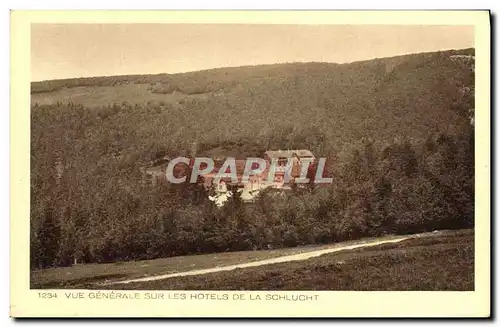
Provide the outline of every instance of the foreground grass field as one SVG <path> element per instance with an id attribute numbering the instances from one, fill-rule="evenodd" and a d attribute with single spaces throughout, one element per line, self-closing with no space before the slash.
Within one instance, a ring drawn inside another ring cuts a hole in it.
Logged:
<path id="1" fill-rule="evenodd" d="M 45 269 L 31 272 L 31 288 L 86 288 L 96 283 L 111 280 L 123 280 L 192 270 L 224 266 L 267 259 L 317 250 L 333 246 L 331 245 L 319 245 L 317 246 L 309 246 L 271 250 L 217 253 L 211 254 L 180 256 L 160 259 L 112 263 L 108 264 L 96 264 L 76 265 L 69 267 Z"/>
<path id="2" fill-rule="evenodd" d="M 114 289 L 166 290 L 173 289 L 206 290 L 339 290 L 374 291 L 474 291 L 474 244 L 472 231 L 462 231 L 433 237 L 415 238 L 396 243 L 345 251 L 297 262 L 291 262 L 204 275 L 181 277 L 150 282 L 111 285 L 107 288 Z"/>
<path id="3" fill-rule="evenodd" d="M 93 288 L 155 290 L 181 289 L 194 290 L 355 290 L 363 291 L 374 290 L 444 290 L 467 291 L 474 290 L 474 235 L 473 230 L 443 232 L 414 238 L 402 242 L 342 251 L 303 261 L 290 262 L 195 276 L 181 277 L 148 282 L 109 285 L 104 286 L 99 283 L 104 280 L 118 280 L 183 271 L 220 266 L 275 257 L 325 248 L 325 246 L 286 249 L 271 251 L 239 252 L 169 258 L 156 260 L 103 265 L 89 265 L 43 270 L 32 273 L 32 288 Z"/>

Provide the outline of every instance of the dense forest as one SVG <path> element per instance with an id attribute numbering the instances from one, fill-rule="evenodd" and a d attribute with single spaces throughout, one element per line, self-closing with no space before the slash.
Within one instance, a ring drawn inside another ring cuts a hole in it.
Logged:
<path id="1" fill-rule="evenodd" d="M 87 78 L 32 83 L 31 132 L 31 269 L 71 265 L 74 261 L 87 263 L 145 259 L 194 253 L 263 249 L 332 242 L 395 233 L 404 234 L 438 229 L 471 227 L 474 223 L 474 127 L 471 121 L 474 108 L 474 49 L 468 49 L 386 58 L 348 64 L 302 63 L 216 69 L 191 73 Z M 220 209 L 209 201 L 205 190 L 195 185 L 161 185 L 153 187 L 144 184 L 140 168 L 160 156 L 190 155 L 194 143 L 199 153 L 224 152 L 251 156 L 269 149 L 290 148 L 308 148 L 317 156 L 327 157 L 334 183 L 325 187 L 298 189 L 289 192 L 265 191 L 254 203 L 244 203 L 236 196 Z"/>

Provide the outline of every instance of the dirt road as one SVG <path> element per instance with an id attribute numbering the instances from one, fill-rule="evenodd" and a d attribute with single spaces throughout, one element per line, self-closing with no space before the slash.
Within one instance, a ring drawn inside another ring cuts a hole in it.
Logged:
<path id="1" fill-rule="evenodd" d="M 206 274 L 232 270 L 240 268 L 245 268 L 294 261 L 306 260 L 315 257 L 320 256 L 324 254 L 364 247 L 368 247 L 388 243 L 394 243 L 420 236 L 418 235 L 410 235 L 392 239 L 376 240 L 364 243 L 336 246 L 335 245 L 330 248 L 302 253 L 258 261 L 220 267 L 216 267 L 207 269 L 200 269 L 176 273 L 139 278 L 134 279 L 117 281 L 105 283 L 105 285 L 120 284 L 125 284 L 137 282 L 145 282 L 165 279 L 186 276 Z"/>

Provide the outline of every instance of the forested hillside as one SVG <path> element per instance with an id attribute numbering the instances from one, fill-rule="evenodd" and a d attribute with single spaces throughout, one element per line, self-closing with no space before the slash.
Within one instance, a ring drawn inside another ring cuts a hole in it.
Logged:
<path id="1" fill-rule="evenodd" d="M 268 248 L 327 242 L 393 233 L 406 233 L 445 228 L 459 228 L 473 226 L 474 182 L 474 129 L 470 121 L 474 106 L 474 49 L 418 54 L 346 64 L 302 63 L 216 69 L 192 73 L 88 78 L 32 83 L 31 150 L 31 269 L 82 262 L 142 259 L 191 253 Z M 329 169 L 334 175 L 334 183 L 330 187 L 287 193 L 281 196 L 262 195 L 254 204 L 243 204 L 237 197 L 221 209 L 214 207 L 202 190 L 192 185 L 161 186 L 152 188 L 141 183 L 140 167 L 159 156 L 188 154 L 195 142 L 200 153 L 217 147 L 244 154 L 279 148 L 308 148 L 316 155 L 329 157 Z"/>

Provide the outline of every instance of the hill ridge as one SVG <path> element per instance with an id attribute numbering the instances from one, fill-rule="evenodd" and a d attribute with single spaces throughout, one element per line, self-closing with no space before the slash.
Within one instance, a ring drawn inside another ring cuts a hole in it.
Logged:
<path id="1" fill-rule="evenodd" d="M 443 54 L 450 53 L 458 53 L 474 51 L 474 48 L 464 48 L 462 49 L 452 49 L 436 51 L 427 51 L 384 57 L 377 57 L 349 62 L 337 63 L 339 62 L 317 61 L 303 61 L 291 62 L 271 63 L 252 65 L 231 66 L 223 67 L 216 67 L 190 71 L 171 73 L 124 74 L 112 75 L 104 75 L 80 77 L 71 77 L 67 78 L 32 81 L 31 84 L 35 84 L 51 82 L 60 82 L 78 79 L 85 79 L 114 78 L 118 78 L 146 76 L 172 76 L 197 73 L 211 72 L 217 70 L 227 70 L 248 68 L 252 68 L 256 67 L 260 68 L 276 66 L 297 65 L 322 64 L 335 66 L 336 65 L 345 65 L 368 62 L 371 61 L 396 59 L 409 56 L 430 54 L 443 53 Z"/>

